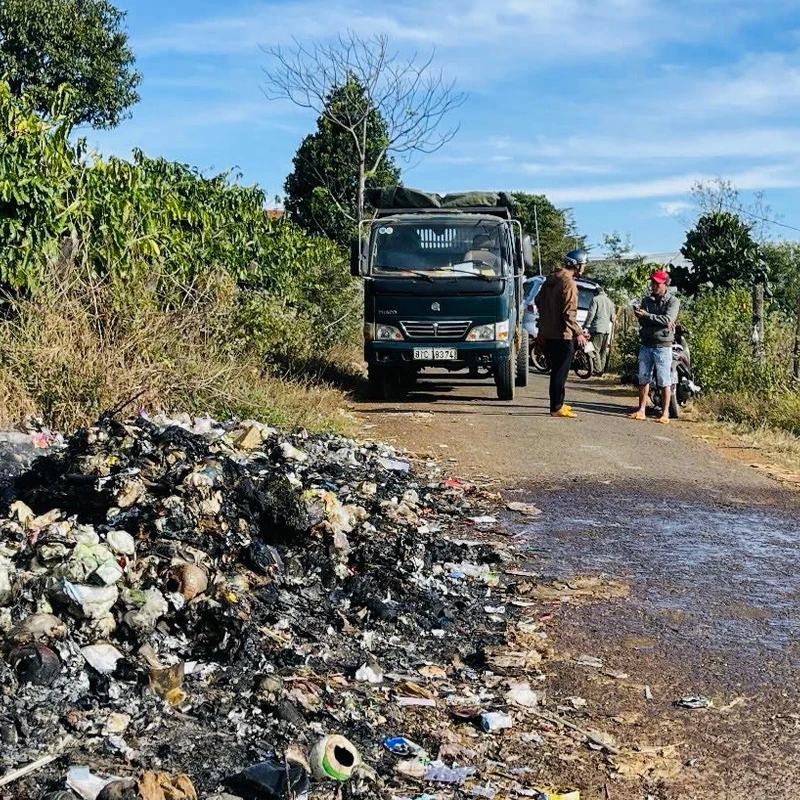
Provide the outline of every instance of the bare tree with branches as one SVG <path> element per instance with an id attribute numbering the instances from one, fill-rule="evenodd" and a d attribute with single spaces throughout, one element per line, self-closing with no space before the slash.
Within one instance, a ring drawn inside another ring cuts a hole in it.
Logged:
<path id="1" fill-rule="evenodd" d="M 447 80 L 442 71 L 433 68 L 434 54 L 420 58 L 416 52 L 407 57 L 391 49 L 388 35 L 378 34 L 365 38 L 349 30 L 329 43 L 303 44 L 296 40 L 291 48 L 276 47 L 265 50 L 273 62 L 265 68 L 267 97 L 271 99 L 287 99 L 299 107 L 312 110 L 352 137 L 358 160 L 357 214 L 359 220 L 364 218 L 365 190 L 368 177 L 376 171 L 389 153 L 408 161 L 415 154 L 431 154 L 455 137 L 459 126 L 443 127 L 444 117 L 463 104 L 467 95 L 456 90 L 454 82 Z M 387 134 L 377 154 L 368 152 L 368 121 L 376 109 L 385 122 Z M 328 99 L 335 88 L 345 86 L 354 81 L 363 89 L 363 96 L 353 93 L 353 102 L 329 104 Z M 334 202 L 340 201 L 331 195 Z"/>

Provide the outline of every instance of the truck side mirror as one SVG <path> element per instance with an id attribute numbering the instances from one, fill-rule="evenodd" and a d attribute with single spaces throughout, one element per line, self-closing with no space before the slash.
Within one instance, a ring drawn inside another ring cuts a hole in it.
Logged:
<path id="1" fill-rule="evenodd" d="M 522 242 L 522 254 L 524 267 L 526 272 L 532 270 L 534 266 L 534 261 L 532 241 L 530 235 L 524 235 Z"/>
<path id="2" fill-rule="evenodd" d="M 350 272 L 353 277 L 361 277 L 364 273 L 364 266 L 366 259 L 366 243 L 360 237 L 356 237 L 351 242 L 350 267 Z"/>

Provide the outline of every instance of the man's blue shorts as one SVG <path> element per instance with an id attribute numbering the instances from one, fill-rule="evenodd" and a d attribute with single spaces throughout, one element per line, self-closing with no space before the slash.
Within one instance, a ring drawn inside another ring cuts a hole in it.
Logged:
<path id="1" fill-rule="evenodd" d="M 671 386 L 672 346 L 655 347 L 641 345 L 639 352 L 639 366 L 638 381 L 640 386 L 651 383 L 653 379 L 654 369 L 656 376 L 656 384 L 661 388 Z"/>

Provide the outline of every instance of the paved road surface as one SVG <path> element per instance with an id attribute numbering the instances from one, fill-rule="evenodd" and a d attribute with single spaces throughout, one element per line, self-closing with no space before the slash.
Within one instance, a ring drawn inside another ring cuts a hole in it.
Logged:
<path id="1" fill-rule="evenodd" d="M 653 701 L 645 701 L 642 692 L 594 682 L 582 672 L 561 676 L 567 692 L 582 694 L 612 719 L 626 719 L 621 736 L 651 744 L 680 743 L 680 759 L 691 764 L 663 781 L 652 770 L 642 781 L 642 797 L 675 798 L 800 798 L 800 697 L 796 677 L 800 661 L 800 495 L 692 436 L 692 421 L 667 426 L 627 419 L 633 404 L 633 389 L 608 382 L 571 380 L 567 397 L 580 417 L 574 420 L 550 419 L 546 409 L 547 379 L 536 375 L 511 404 L 497 401 L 490 382 L 463 380 L 454 388 L 430 375 L 404 402 L 355 404 L 368 436 L 390 441 L 448 462 L 455 474 L 500 483 L 510 498 L 535 502 L 545 513 L 524 526 L 511 515 L 504 522 L 527 542 L 531 565 L 545 577 L 603 573 L 631 584 L 631 600 L 559 608 L 552 634 L 564 651 L 592 653 L 651 687 Z M 690 693 L 710 696 L 718 708 L 734 702 L 729 710 L 688 711 L 674 707 L 671 700 Z M 588 775 L 585 796 L 593 797 Z"/>

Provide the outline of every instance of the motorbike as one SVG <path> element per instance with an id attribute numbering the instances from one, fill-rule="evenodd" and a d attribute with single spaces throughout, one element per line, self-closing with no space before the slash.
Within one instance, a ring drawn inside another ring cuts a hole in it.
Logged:
<path id="1" fill-rule="evenodd" d="M 577 376 L 583 379 L 589 379 L 593 373 L 591 355 L 593 347 L 589 341 L 584 348 L 576 347 L 571 368 Z M 530 365 L 538 374 L 549 374 L 550 368 L 544 346 L 544 341 L 539 337 L 531 337 L 529 361 Z"/>
<path id="2" fill-rule="evenodd" d="M 679 324 L 675 330 L 675 341 L 672 346 L 671 391 L 669 414 L 670 418 L 680 418 L 680 409 L 686 407 L 689 401 L 701 391 L 701 387 L 694 382 L 691 361 L 691 354 L 688 341 L 691 332 Z M 656 383 L 654 374 L 650 384 L 650 401 L 657 411 L 661 413 L 661 396 L 660 391 Z"/>

